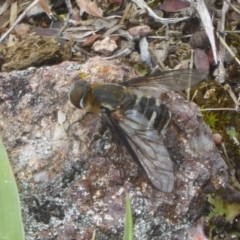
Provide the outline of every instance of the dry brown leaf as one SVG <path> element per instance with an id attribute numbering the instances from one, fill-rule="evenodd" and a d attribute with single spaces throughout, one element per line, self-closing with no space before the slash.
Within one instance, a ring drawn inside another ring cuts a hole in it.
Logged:
<path id="1" fill-rule="evenodd" d="M 180 11 L 186 8 L 190 7 L 190 2 L 182 0 L 165 0 L 163 4 L 160 5 L 160 9 L 165 11 L 168 12 L 175 12 Z"/>
<path id="2" fill-rule="evenodd" d="M 136 26 L 129 29 L 128 32 L 134 37 L 142 37 L 148 35 L 151 31 L 150 27 L 146 25 L 142 25 L 140 26 Z"/>
<path id="3" fill-rule="evenodd" d="M 87 12 L 89 14 L 96 17 L 101 17 L 103 16 L 102 11 L 102 10 L 98 8 L 98 7 L 95 3 L 90 1 L 91 0 L 78 0 L 76 1 L 79 6 L 81 9 L 81 11 Z"/>
<path id="4" fill-rule="evenodd" d="M 100 39 L 102 36 L 102 34 L 97 34 L 93 35 L 86 39 L 86 41 L 80 46 L 83 47 L 88 47 L 92 45 L 95 41 Z"/>
<path id="5" fill-rule="evenodd" d="M 39 4 L 39 5 L 49 17 L 50 15 L 51 17 L 52 13 L 49 5 L 45 0 L 40 0 L 38 4 Z"/>

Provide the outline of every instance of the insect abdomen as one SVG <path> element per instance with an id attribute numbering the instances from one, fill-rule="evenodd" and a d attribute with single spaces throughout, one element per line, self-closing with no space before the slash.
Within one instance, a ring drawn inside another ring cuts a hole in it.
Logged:
<path id="1" fill-rule="evenodd" d="M 137 110 L 137 111 L 145 117 L 149 122 L 149 128 L 153 127 L 160 133 L 162 129 L 164 129 L 168 124 L 170 120 L 171 116 L 171 114 L 167 107 L 163 104 L 157 99 L 153 98 L 149 98 L 142 96 L 138 96 L 137 100 L 135 102 L 133 109 Z"/>

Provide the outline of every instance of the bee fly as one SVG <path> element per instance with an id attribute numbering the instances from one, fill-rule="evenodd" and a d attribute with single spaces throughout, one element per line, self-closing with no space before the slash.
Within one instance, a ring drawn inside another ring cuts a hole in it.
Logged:
<path id="1" fill-rule="evenodd" d="M 172 192 L 174 185 L 174 180 L 173 165 L 171 159 L 167 150 L 163 143 L 163 130 L 167 127 L 171 117 L 171 112 L 159 99 L 161 89 L 164 85 L 165 91 L 176 90 L 182 90 L 188 88 L 190 84 L 194 85 L 202 80 L 207 76 L 207 72 L 195 69 L 191 70 L 174 70 L 137 78 L 117 84 L 109 83 L 89 83 L 82 80 L 75 83 L 70 93 L 70 100 L 75 107 L 79 108 L 91 113 L 100 114 L 115 131 L 135 162 L 146 174 L 149 179 L 156 188 L 165 192 Z"/>

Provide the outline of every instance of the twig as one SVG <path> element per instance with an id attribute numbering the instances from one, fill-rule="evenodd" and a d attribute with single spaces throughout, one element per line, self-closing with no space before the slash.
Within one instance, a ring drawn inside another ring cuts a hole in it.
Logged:
<path id="1" fill-rule="evenodd" d="M 151 56 L 153 56 L 157 63 L 159 67 L 162 71 L 166 71 L 166 68 L 163 62 L 162 61 L 151 47 L 148 47 L 148 51 L 150 52 Z"/>
<path id="2" fill-rule="evenodd" d="M 204 109 L 200 109 L 200 111 L 203 111 L 201 112 L 206 111 L 238 111 L 236 109 L 232 108 L 206 108 Z"/>
<path id="3" fill-rule="evenodd" d="M 240 33 L 240 30 L 232 30 L 234 31 L 225 30 L 225 33 Z"/>
<path id="4" fill-rule="evenodd" d="M 198 92 L 198 90 L 196 90 L 193 95 L 192 99 L 191 100 L 192 103 L 194 99 L 195 98 Z"/>
<path id="5" fill-rule="evenodd" d="M 189 84 L 187 85 L 189 85 L 187 89 L 185 91 L 187 94 L 187 100 L 190 101 L 190 91 L 191 83 L 191 79 L 189 78 L 188 82 L 189 80 Z M 194 50 L 191 50 L 190 67 L 189 65 L 190 69 L 194 68 L 193 67 L 193 56 Z"/>
<path id="6" fill-rule="evenodd" d="M 109 29 L 103 34 L 103 38 L 104 38 L 111 35 L 113 33 L 124 26 L 123 24 L 118 24 Z M 116 36 L 118 36 L 117 34 Z"/>
<path id="7" fill-rule="evenodd" d="M 149 16 L 150 16 L 157 22 L 162 22 L 160 23 L 167 25 L 165 24 L 175 23 L 186 20 L 187 19 L 189 19 L 189 17 L 177 18 L 162 18 L 155 14 L 155 12 L 149 7 L 145 1 L 141 0 L 130 0 L 133 2 L 140 8 L 142 9 L 146 9 L 148 12 Z"/>
<path id="8" fill-rule="evenodd" d="M 224 39 L 220 36 L 218 32 L 216 32 L 216 36 L 217 36 L 221 43 L 229 53 L 236 61 L 240 66 L 240 61 L 236 56 L 235 54 L 231 49 L 226 43 Z"/>
<path id="9" fill-rule="evenodd" d="M 232 99 L 237 107 L 240 106 L 240 104 L 237 98 L 233 92 L 231 88 L 228 84 L 225 84 L 223 88 L 228 91 L 229 94 Z"/>
<path id="10" fill-rule="evenodd" d="M 132 3 L 127 3 L 127 4 L 124 11 L 123 15 L 119 23 L 119 24 L 123 24 L 125 20 L 127 17 L 128 15 L 129 17 L 129 11 L 132 5 Z"/>
<path id="11" fill-rule="evenodd" d="M 196 0 L 197 4 L 197 10 L 200 17 L 205 31 L 208 37 L 212 50 L 215 63 L 217 64 L 218 62 L 217 50 L 215 42 L 214 30 L 212 25 L 212 21 L 208 10 L 205 4 L 204 0 Z"/>
<path id="12" fill-rule="evenodd" d="M 214 74 L 216 77 L 216 81 L 220 83 L 226 82 L 225 81 L 226 71 L 224 66 L 225 50 L 224 44 L 220 44 L 219 49 L 219 63 L 218 67 L 215 72 Z M 228 10 L 228 6 L 225 1 L 223 4 L 221 15 L 221 17 L 218 21 L 218 23 L 217 30 L 223 32 L 225 29 L 226 14 Z M 217 32 L 217 37 L 219 37 L 219 35 Z M 225 43 L 225 41 L 223 38 L 223 42 Z M 224 37 L 225 39 L 225 36 Z"/>
<path id="13" fill-rule="evenodd" d="M 93 232 L 92 239 L 90 240 L 95 240 L 96 238 L 96 231 L 95 228 Z"/>

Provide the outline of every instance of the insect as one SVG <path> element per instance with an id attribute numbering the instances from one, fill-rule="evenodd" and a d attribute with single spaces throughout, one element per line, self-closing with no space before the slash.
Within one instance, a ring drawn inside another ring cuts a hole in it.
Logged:
<path id="1" fill-rule="evenodd" d="M 165 192 L 172 192 L 174 185 L 174 179 L 173 164 L 169 155 L 168 151 L 164 145 L 163 140 L 163 130 L 167 127 L 171 117 L 171 113 L 167 106 L 160 101 L 159 96 L 160 88 L 164 87 L 166 91 L 175 90 L 182 90 L 188 88 L 190 84 L 195 85 L 207 76 L 207 72 L 195 69 L 190 70 L 184 69 L 163 72 L 143 77 L 135 78 L 118 84 L 108 83 L 89 83 L 83 80 L 76 82 L 70 92 L 70 101 L 76 108 L 83 109 L 87 112 L 101 115 L 115 131 L 120 139 L 127 149 L 133 159 L 137 164 L 139 168 L 143 170 L 153 185 L 158 189 Z"/>

